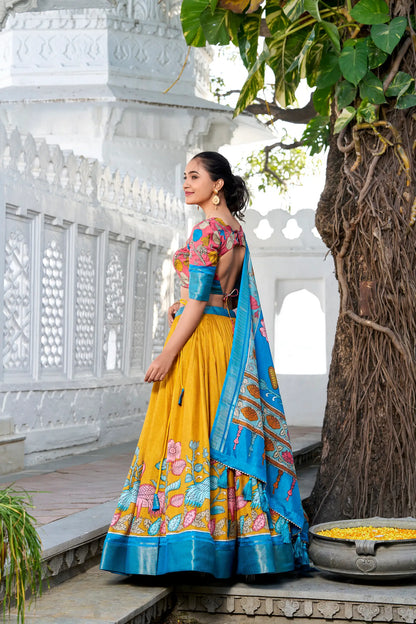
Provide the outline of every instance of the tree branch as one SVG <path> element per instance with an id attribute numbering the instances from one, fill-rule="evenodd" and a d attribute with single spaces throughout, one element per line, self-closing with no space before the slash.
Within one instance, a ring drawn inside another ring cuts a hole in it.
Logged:
<path id="1" fill-rule="evenodd" d="M 400 49 L 394 62 L 388 74 L 383 83 L 383 91 L 387 91 L 386 90 L 394 78 L 398 71 L 401 63 L 406 53 L 412 42 L 412 38 L 410 36 L 404 43 Z"/>
<path id="2" fill-rule="evenodd" d="M 306 124 L 317 115 L 313 105 L 312 96 L 308 104 L 302 108 L 298 109 L 282 109 L 276 102 L 270 103 L 260 99 L 258 99 L 256 103 L 249 105 L 245 110 L 254 114 L 255 115 L 272 115 L 277 120 L 288 121 L 286 122 L 297 124 Z"/>

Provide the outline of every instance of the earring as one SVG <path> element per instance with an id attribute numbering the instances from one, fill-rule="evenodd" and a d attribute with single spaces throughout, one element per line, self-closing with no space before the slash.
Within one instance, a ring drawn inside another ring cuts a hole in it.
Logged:
<path id="1" fill-rule="evenodd" d="M 211 200 L 214 205 L 214 206 L 218 206 L 220 202 L 220 199 L 218 195 L 218 190 L 214 189 L 214 195 Z"/>

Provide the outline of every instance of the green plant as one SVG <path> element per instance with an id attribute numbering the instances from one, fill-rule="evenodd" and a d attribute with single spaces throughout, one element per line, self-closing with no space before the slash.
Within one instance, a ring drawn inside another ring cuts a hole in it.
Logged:
<path id="1" fill-rule="evenodd" d="M 28 492 L 11 486 L 0 490 L 0 585 L 2 594 L 3 610 L 4 617 L 15 600 L 17 609 L 17 621 L 23 623 L 25 618 L 26 591 L 35 596 L 40 595 L 42 578 L 41 569 L 41 542 L 35 527 L 35 519 L 26 511 L 33 506 L 32 500 Z"/>

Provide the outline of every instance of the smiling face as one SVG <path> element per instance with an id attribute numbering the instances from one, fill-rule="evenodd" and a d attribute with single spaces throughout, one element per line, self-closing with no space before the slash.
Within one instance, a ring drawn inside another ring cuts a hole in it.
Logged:
<path id="1" fill-rule="evenodd" d="M 185 170 L 183 186 L 185 194 L 185 200 L 186 204 L 195 204 L 204 209 L 212 206 L 212 199 L 214 190 L 220 190 L 223 184 L 222 180 L 213 181 L 208 172 L 204 167 L 202 163 L 199 159 L 192 159 L 187 165 Z"/>

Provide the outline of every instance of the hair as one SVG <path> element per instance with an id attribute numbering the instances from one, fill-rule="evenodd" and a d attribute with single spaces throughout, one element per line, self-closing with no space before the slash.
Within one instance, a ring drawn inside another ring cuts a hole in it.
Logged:
<path id="1" fill-rule="evenodd" d="M 224 182 L 223 190 L 226 203 L 231 213 L 241 220 L 244 220 L 244 212 L 249 201 L 249 193 L 245 181 L 239 176 L 232 173 L 229 161 L 223 156 L 217 152 L 205 151 L 196 155 L 193 159 L 199 159 L 209 174 L 212 180 L 215 181 L 222 178 Z"/>

